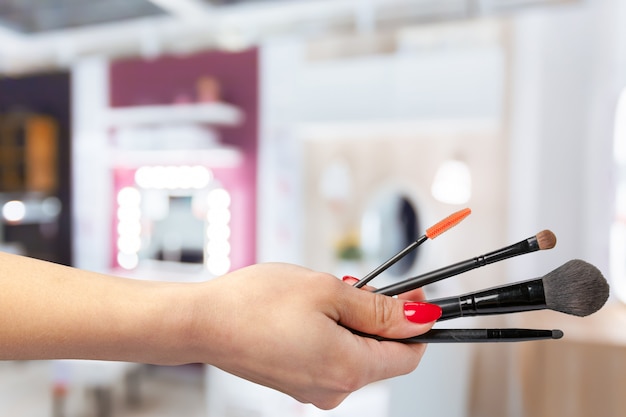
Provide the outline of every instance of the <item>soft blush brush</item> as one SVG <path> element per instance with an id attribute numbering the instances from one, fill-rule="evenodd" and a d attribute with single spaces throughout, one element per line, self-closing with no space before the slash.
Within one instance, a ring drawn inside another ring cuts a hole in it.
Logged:
<path id="1" fill-rule="evenodd" d="M 534 236 L 498 250 L 444 267 L 431 272 L 427 273 L 375 290 L 374 292 L 392 296 L 406 292 L 468 271 L 483 266 L 516 256 L 540 250 L 545 250 L 552 249 L 556 244 L 556 236 L 549 230 L 543 230 Z"/>
<path id="2" fill-rule="evenodd" d="M 438 320 L 445 320 L 469 316 L 502 314 L 547 309 L 582 317 L 587 316 L 599 310 L 606 302 L 609 296 L 609 286 L 602 274 L 596 267 L 584 261 L 575 259 L 568 262 L 545 275 L 543 277 L 458 296 L 427 301 L 430 303 L 438 305 L 442 308 L 442 317 Z"/>
<path id="3" fill-rule="evenodd" d="M 452 214 L 426 230 L 425 234 L 420 237 L 416 240 L 361 279 L 354 284 L 355 287 L 359 288 L 365 285 L 374 278 L 397 262 L 407 254 L 429 239 L 433 239 L 458 224 L 470 214 L 472 209 L 466 208 Z"/>

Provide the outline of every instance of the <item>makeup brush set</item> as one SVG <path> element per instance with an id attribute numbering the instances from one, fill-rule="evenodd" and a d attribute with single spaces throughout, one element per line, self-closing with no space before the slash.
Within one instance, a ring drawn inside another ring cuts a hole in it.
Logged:
<path id="1" fill-rule="evenodd" d="M 584 261 L 576 259 L 571 260 L 542 277 L 457 296 L 426 301 L 442 307 L 442 314 L 439 321 L 463 317 L 502 314 L 548 309 L 580 317 L 587 316 L 599 310 L 609 298 L 609 286 L 602 274 L 596 267 Z M 393 296 L 496 262 L 524 254 L 553 248 L 556 244 L 556 237 L 550 230 L 544 230 L 529 238 L 503 248 L 383 287 L 373 292 Z M 425 334 L 405 339 L 389 339 L 368 335 L 379 340 L 393 340 L 408 343 L 478 342 L 511 342 L 561 338 L 564 333 L 560 330 L 526 329 L 510 328 L 488 329 L 446 329 L 432 329 Z M 428 229 L 425 234 L 354 284 L 359 289 L 428 239 L 433 239 L 459 223 L 471 213 L 471 209 L 464 209 L 453 214 Z"/>

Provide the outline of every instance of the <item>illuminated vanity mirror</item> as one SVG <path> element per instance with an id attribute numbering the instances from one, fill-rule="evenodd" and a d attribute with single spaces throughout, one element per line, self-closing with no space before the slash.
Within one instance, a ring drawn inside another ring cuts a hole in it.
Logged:
<path id="1" fill-rule="evenodd" d="M 198 198 L 193 194 L 188 194 L 174 191 L 158 190 L 142 190 L 142 199 L 144 203 L 141 208 L 142 218 L 142 224 L 145 231 L 142 237 L 142 247 L 139 253 L 139 258 L 165 261 L 202 264 L 204 260 L 204 221 L 202 212 L 193 208 L 194 202 Z"/>
<path id="2" fill-rule="evenodd" d="M 401 191 L 386 189 L 376 194 L 367 204 L 361 222 L 361 243 L 364 256 L 369 268 L 372 269 L 381 264 L 403 249 L 418 238 L 419 226 L 419 217 L 415 206 L 408 194 Z M 413 267 L 419 255 L 419 248 L 412 251 L 383 273 L 393 278 L 400 277 L 409 272 Z"/>
<path id="3" fill-rule="evenodd" d="M 120 267 L 131 270 L 148 263 L 165 262 L 193 267 L 195 264 L 200 270 L 204 265 L 211 275 L 217 276 L 226 273 L 230 268 L 230 194 L 214 179 L 210 170 L 202 166 L 143 166 L 136 170 L 134 176 L 134 185 L 122 188 L 117 195 L 118 210 L 117 215 L 117 262 Z"/>

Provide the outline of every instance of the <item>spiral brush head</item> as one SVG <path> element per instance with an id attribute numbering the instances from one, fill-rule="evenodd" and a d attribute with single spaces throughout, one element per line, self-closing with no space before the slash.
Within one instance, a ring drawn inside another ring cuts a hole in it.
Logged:
<path id="1" fill-rule="evenodd" d="M 433 239 L 458 224 L 468 216 L 471 212 L 471 208 L 466 208 L 452 214 L 431 227 L 426 230 L 425 234 L 429 239 Z"/>
<path id="2" fill-rule="evenodd" d="M 602 274 L 596 267 L 584 261 L 575 259 L 568 262 L 547 274 L 542 278 L 544 289 L 546 305 L 549 309 L 581 317 L 589 315 L 599 310 L 606 302 L 609 296 L 609 286 Z"/>
<path id="3" fill-rule="evenodd" d="M 540 232 L 535 236 L 539 249 L 540 250 L 545 250 L 554 248 L 557 242 L 555 234 L 549 230 L 544 230 Z"/>

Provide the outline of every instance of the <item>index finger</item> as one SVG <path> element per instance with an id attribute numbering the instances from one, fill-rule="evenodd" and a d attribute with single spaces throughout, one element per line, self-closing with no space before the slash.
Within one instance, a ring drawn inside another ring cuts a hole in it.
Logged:
<path id="1" fill-rule="evenodd" d="M 422 288 L 418 288 L 398 295 L 399 300 L 400 299 L 414 301 L 422 301 L 426 299 L 425 294 Z M 350 285 L 354 285 L 355 283 L 359 281 L 357 278 L 350 276 L 346 275 L 341 279 L 346 283 Z M 372 292 L 377 288 L 367 285 L 360 288 Z"/>

